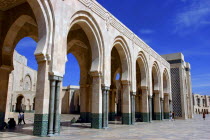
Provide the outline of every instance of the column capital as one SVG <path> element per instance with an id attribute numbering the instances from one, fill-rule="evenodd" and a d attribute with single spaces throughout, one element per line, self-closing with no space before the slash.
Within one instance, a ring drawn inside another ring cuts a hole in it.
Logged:
<path id="1" fill-rule="evenodd" d="M 141 86 L 141 90 L 148 90 L 148 86 Z"/>
<path id="2" fill-rule="evenodd" d="M 61 82 L 59 81 L 62 81 L 63 77 L 58 76 L 54 75 L 49 75 L 49 80 L 57 81 Z"/>
<path id="3" fill-rule="evenodd" d="M 148 95 L 148 99 L 152 99 L 153 97 L 150 95 Z"/>
<path id="4" fill-rule="evenodd" d="M 105 91 L 110 90 L 110 87 L 102 85 L 102 87 L 101 85 L 102 90 L 107 90 Z"/>
<path id="5" fill-rule="evenodd" d="M 131 91 L 131 93 L 130 91 L 131 95 L 134 95 L 135 97 L 136 93 L 136 92 Z"/>
<path id="6" fill-rule="evenodd" d="M 1 64 L 0 69 L 3 70 L 10 72 L 14 69 L 12 68 L 14 67 L 6 65 L 2 65 Z"/>
<path id="7" fill-rule="evenodd" d="M 46 61 L 50 61 L 51 59 L 50 55 L 46 54 L 35 54 L 35 56 L 38 64 L 39 63 Z"/>
<path id="8" fill-rule="evenodd" d="M 155 94 L 159 94 L 160 90 L 155 90 L 153 91 Z"/>
<path id="9" fill-rule="evenodd" d="M 102 76 L 101 72 L 97 71 L 91 71 L 90 74 L 92 77 L 101 77 Z"/>
<path id="10" fill-rule="evenodd" d="M 123 80 L 121 81 L 122 85 L 130 85 L 130 81 L 126 80 Z"/>

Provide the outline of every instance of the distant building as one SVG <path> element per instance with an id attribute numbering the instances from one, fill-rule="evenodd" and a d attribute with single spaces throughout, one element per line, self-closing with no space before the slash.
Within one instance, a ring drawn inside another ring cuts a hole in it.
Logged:
<path id="1" fill-rule="evenodd" d="M 193 94 L 193 98 L 194 112 L 196 114 L 200 114 L 204 112 L 206 113 L 210 113 L 210 96 L 206 95 Z"/>
<path id="2" fill-rule="evenodd" d="M 14 112 L 24 111 L 27 112 L 33 112 L 35 105 L 35 97 L 36 89 L 37 75 L 37 71 L 32 69 L 27 66 L 27 60 L 26 58 L 15 51 L 14 52 L 13 58 L 14 70 L 10 73 L 9 78 L 8 92 L 7 103 L 7 111 Z"/>

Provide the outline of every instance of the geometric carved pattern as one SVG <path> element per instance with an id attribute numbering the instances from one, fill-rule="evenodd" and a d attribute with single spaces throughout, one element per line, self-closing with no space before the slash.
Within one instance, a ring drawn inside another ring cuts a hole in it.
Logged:
<path id="1" fill-rule="evenodd" d="M 171 68 L 171 80 L 172 98 L 173 106 L 173 110 L 175 114 L 175 116 L 180 117 L 182 117 L 182 112 L 181 99 L 180 84 L 179 68 Z"/>

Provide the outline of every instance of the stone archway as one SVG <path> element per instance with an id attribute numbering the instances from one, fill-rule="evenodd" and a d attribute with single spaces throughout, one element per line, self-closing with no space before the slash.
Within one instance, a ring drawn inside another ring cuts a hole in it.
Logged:
<path id="1" fill-rule="evenodd" d="M 23 95 L 19 95 L 16 100 L 16 112 L 21 112 L 25 111 L 25 100 L 24 102 L 25 99 Z"/>
<path id="2" fill-rule="evenodd" d="M 118 36 L 117 38 L 116 36 L 111 53 L 111 78 L 110 97 L 111 102 L 110 103 L 110 117 L 109 117 L 111 121 L 115 120 L 115 116 L 118 115 L 117 119 L 117 121 L 119 117 L 122 117 L 122 124 L 126 124 L 130 125 L 130 124 L 134 123 L 132 119 L 132 110 L 131 106 L 132 102 L 131 97 L 134 95 L 131 95 L 130 90 L 130 70 L 131 68 L 130 63 L 131 65 L 130 58 L 130 54 L 127 47 L 128 47 L 126 42 L 122 37 Z M 116 80 L 116 75 L 118 74 L 120 75 L 120 79 Z M 117 109 L 116 111 L 115 105 L 117 102 Z"/>
<path id="3" fill-rule="evenodd" d="M 50 1 L 46 2 L 42 1 L 32 1 L 31 0 L 20 4 L 15 7 L 11 7 L 7 10 L 3 10 L 2 14 L 9 15 L 9 20 L 2 20 L 7 21 L 2 23 L 2 37 L 0 41 L 1 50 L 0 65 L 0 89 L 1 87 L 0 95 L 3 95 L 4 98 L 1 98 L 0 105 L 0 130 L 1 128 L 1 124 L 4 119 L 5 113 L 5 107 L 7 95 L 8 82 L 9 74 L 13 68 L 13 52 L 16 45 L 22 38 L 26 37 L 30 37 L 34 39 L 34 40 L 38 42 L 37 48 L 35 52 L 37 59 L 39 64 L 41 56 L 42 68 L 39 67 L 37 86 L 38 88 L 36 97 L 37 96 L 39 104 L 38 108 L 36 110 L 35 120 L 34 131 L 34 135 L 47 135 L 47 125 L 42 125 L 45 123 L 39 123 L 47 120 L 39 120 L 42 118 L 43 114 L 48 115 L 48 103 L 46 95 L 47 94 L 45 86 L 50 86 L 43 82 L 43 78 L 46 78 L 48 81 L 48 73 L 45 72 L 49 70 L 44 68 L 43 65 L 50 65 L 48 64 L 42 64 L 47 61 L 44 58 L 48 52 L 47 51 L 49 47 L 49 36 L 52 32 L 49 31 L 52 24 L 49 24 L 50 14 L 50 9 L 44 8 L 45 6 L 49 6 Z M 3 18 L 8 18 L 7 16 L 3 16 Z"/>
<path id="4" fill-rule="evenodd" d="M 67 35 L 67 45 L 65 55 L 71 53 L 75 56 L 79 64 L 80 68 L 80 103 L 81 101 L 80 108 L 80 116 L 83 122 L 91 122 L 91 127 L 94 128 L 98 128 L 98 129 L 102 128 L 102 98 L 101 83 L 102 79 L 101 75 L 103 63 L 103 45 L 101 33 L 98 24 L 90 14 L 84 11 L 79 11 L 73 15 L 71 19 L 69 29 Z"/>
<path id="5" fill-rule="evenodd" d="M 164 96 L 163 101 L 163 106 L 162 111 L 163 115 L 163 119 L 169 119 L 170 108 L 169 101 L 170 95 L 169 97 L 170 92 L 169 87 L 169 77 L 168 72 L 165 68 L 163 74 L 163 91 L 164 95 L 163 98 Z"/>
<path id="6" fill-rule="evenodd" d="M 149 113 L 148 96 L 148 64 L 145 56 L 143 52 L 140 52 L 137 58 L 136 63 L 136 85 L 137 89 L 136 98 L 136 107 L 135 105 L 136 111 L 136 116 L 135 116 L 138 121 L 148 122 L 149 120 Z"/>
<path id="7" fill-rule="evenodd" d="M 154 62 L 153 66 L 152 67 L 152 74 L 151 72 L 152 78 L 152 94 L 153 92 L 152 96 L 150 106 L 151 104 L 151 111 L 150 116 L 151 114 L 151 120 L 161 120 L 161 111 L 160 96 L 160 72 L 159 67 L 157 63 L 158 62 Z"/>

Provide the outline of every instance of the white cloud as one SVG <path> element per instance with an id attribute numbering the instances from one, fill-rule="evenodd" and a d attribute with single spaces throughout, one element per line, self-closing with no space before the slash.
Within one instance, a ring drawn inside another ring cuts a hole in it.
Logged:
<path id="1" fill-rule="evenodd" d="M 178 12 L 175 18 L 175 25 L 176 27 L 175 32 L 180 31 L 184 32 L 186 31 L 182 29 L 188 29 L 195 30 L 200 27 L 206 25 L 210 25 L 210 1 L 208 0 L 191 0 L 191 4 L 190 4 L 183 9 L 180 10 L 180 12 Z"/>

